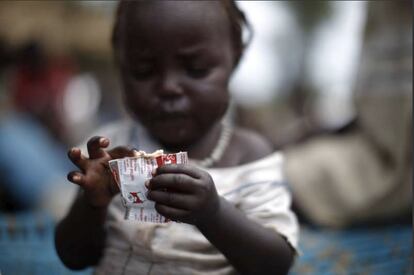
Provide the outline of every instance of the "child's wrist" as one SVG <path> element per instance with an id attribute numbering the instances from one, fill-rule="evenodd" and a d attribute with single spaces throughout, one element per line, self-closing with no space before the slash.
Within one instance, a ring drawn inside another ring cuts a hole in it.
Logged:
<path id="1" fill-rule="evenodd" d="M 210 226 L 213 224 L 217 223 L 220 219 L 222 212 L 224 206 L 225 208 L 225 199 L 220 196 L 219 195 L 215 206 L 213 207 L 212 207 L 211 211 L 207 213 L 201 218 L 196 221 L 195 224 L 199 229 Z"/>

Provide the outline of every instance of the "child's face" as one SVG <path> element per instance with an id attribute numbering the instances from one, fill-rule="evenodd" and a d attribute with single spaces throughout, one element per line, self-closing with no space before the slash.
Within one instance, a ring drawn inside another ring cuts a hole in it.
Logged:
<path id="1" fill-rule="evenodd" d="M 140 120 L 153 136 L 166 146 L 188 146 L 197 141 L 207 133 L 213 125 L 217 123 L 226 111 L 229 98 L 227 87 L 234 63 L 233 50 L 230 38 L 230 24 L 220 3 L 207 1 L 194 2 L 156 1 L 158 2 L 136 4 L 136 8 L 127 10 L 124 14 L 119 55 L 125 94 L 125 101 L 130 111 Z"/>

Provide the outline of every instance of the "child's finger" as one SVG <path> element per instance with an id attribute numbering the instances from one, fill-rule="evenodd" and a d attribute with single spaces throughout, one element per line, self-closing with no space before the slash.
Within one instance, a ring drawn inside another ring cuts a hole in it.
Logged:
<path id="1" fill-rule="evenodd" d="M 134 155 L 134 150 L 131 148 L 123 146 L 118 146 L 108 151 L 108 153 L 111 157 L 113 159 L 121 158 L 126 157 L 133 157 Z"/>
<path id="2" fill-rule="evenodd" d="M 178 209 L 187 210 L 191 210 L 196 202 L 194 201 L 194 197 L 185 194 L 170 192 L 166 192 L 159 190 L 155 190 L 153 191 L 149 191 L 147 195 L 148 198 L 154 202 L 173 207 Z"/>
<path id="3" fill-rule="evenodd" d="M 105 148 L 109 146 L 109 139 L 103 137 L 97 136 L 93 136 L 87 143 L 87 147 L 88 153 L 90 158 L 93 159 L 99 158 L 107 156 L 107 153 L 101 148 Z"/>
<path id="4" fill-rule="evenodd" d="M 186 216 L 187 217 L 188 217 L 190 213 L 189 211 L 175 208 L 165 205 L 157 203 L 155 205 L 155 210 L 156 208 L 157 212 L 166 217 L 173 220 L 180 221 L 184 220 Z"/>
<path id="5" fill-rule="evenodd" d="M 84 184 L 84 176 L 81 172 L 77 171 L 70 171 L 72 172 L 68 173 L 67 178 L 71 182 L 81 186 L 85 185 Z"/>
<path id="6" fill-rule="evenodd" d="M 203 171 L 196 167 L 191 165 L 185 164 L 167 164 L 169 165 L 164 165 L 157 168 L 155 172 L 156 176 L 165 173 L 182 173 L 194 178 L 199 179 L 203 177 L 202 172 L 203 174 Z"/>
<path id="7" fill-rule="evenodd" d="M 74 164 L 80 169 L 83 171 L 87 168 L 86 167 L 88 159 L 82 154 L 80 149 L 75 147 L 73 148 L 71 148 L 68 152 L 68 156 L 69 158 L 72 162 Z"/>
<path id="8" fill-rule="evenodd" d="M 148 190 L 157 190 L 170 189 L 175 190 L 180 192 L 191 193 L 195 186 L 199 185 L 195 179 L 185 174 L 169 173 L 171 174 L 164 174 L 158 175 L 154 177 L 149 181 L 148 186 Z"/>

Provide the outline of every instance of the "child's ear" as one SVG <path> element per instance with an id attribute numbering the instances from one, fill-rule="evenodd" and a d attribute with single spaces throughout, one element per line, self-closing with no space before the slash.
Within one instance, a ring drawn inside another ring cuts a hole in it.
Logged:
<path id="1" fill-rule="evenodd" d="M 241 59 L 242 59 L 243 54 L 243 50 L 238 50 L 240 51 L 236 51 L 234 55 L 233 70 L 237 68 L 238 64 L 239 64 Z"/>

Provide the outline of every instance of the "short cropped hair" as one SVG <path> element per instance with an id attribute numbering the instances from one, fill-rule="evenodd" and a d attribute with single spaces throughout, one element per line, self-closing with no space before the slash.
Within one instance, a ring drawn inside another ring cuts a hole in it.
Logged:
<path id="1" fill-rule="evenodd" d="M 219 0 L 224 9 L 224 10 L 228 17 L 230 24 L 230 28 L 231 40 L 235 54 L 235 60 L 234 67 L 236 67 L 240 60 L 242 56 L 245 49 L 250 42 L 253 32 L 250 24 L 242 10 L 240 10 L 234 0 Z M 112 33 L 112 37 L 111 41 L 116 56 L 120 46 L 121 40 L 121 32 L 123 28 L 120 19 L 124 13 L 126 9 L 127 4 L 132 4 L 140 2 L 138 1 L 120 0 L 116 12 L 115 18 L 115 22 Z M 248 35 L 247 39 L 243 39 L 243 30 L 247 31 Z"/>

